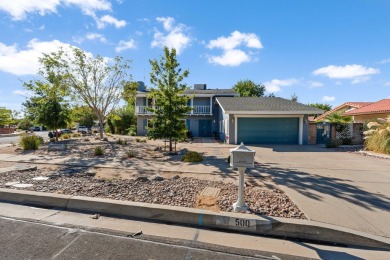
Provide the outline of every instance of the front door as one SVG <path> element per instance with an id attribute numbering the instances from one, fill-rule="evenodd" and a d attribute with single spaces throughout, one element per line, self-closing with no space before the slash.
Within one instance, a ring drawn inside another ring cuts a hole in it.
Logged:
<path id="1" fill-rule="evenodd" d="M 331 137 L 331 124 L 329 123 L 317 123 L 316 144 L 325 144 L 326 140 L 330 139 Z"/>
<path id="2" fill-rule="evenodd" d="M 199 137 L 212 137 L 212 120 L 207 120 L 208 119 L 204 120 L 199 120 Z"/>

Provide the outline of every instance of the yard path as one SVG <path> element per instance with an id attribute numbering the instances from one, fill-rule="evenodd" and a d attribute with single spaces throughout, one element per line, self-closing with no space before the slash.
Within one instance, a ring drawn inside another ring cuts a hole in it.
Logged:
<path id="1" fill-rule="evenodd" d="M 317 146 L 278 146 L 256 147 L 252 146 L 256 151 L 256 160 L 259 164 L 251 173 L 256 176 L 271 176 L 274 180 L 290 197 L 306 215 L 311 220 L 328 223 L 390 238 L 390 160 L 371 157 L 352 153 L 330 150 Z"/>

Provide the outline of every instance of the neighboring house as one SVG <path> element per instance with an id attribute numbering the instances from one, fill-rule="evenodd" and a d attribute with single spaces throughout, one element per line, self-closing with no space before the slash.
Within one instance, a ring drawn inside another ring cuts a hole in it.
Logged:
<path id="1" fill-rule="evenodd" d="M 194 109 L 189 112 L 186 118 L 186 125 L 187 127 L 194 137 L 213 137 L 219 130 L 217 123 L 219 121 L 218 114 L 218 108 L 215 101 L 217 97 L 229 97 L 240 96 L 237 92 L 232 89 L 207 89 L 206 84 L 195 84 L 194 89 L 189 89 L 184 91 L 184 94 L 192 98 L 188 101 L 188 105 Z M 153 100 L 147 97 L 148 92 L 143 83 L 139 82 L 138 90 L 136 96 L 136 104 L 135 113 L 137 117 L 137 135 L 147 135 L 147 128 L 149 121 L 153 116 L 153 113 L 146 108 L 155 106 Z"/>
<path id="2" fill-rule="evenodd" d="M 342 114 L 346 112 L 361 108 L 362 107 L 372 104 L 374 102 L 346 102 L 342 104 L 329 111 L 328 111 L 321 115 L 313 119 L 316 122 L 321 122 L 326 121 L 326 117 L 331 114 L 336 112 Z"/>
<path id="3" fill-rule="evenodd" d="M 342 115 L 347 116 L 352 116 L 355 123 L 362 123 L 380 118 L 385 118 L 390 117 L 390 98 L 386 99 L 384 99 L 367 105 L 360 108 L 349 111 L 344 112 Z"/>
<path id="4" fill-rule="evenodd" d="M 238 144 L 242 142 L 246 144 L 308 144 L 308 132 L 309 124 L 308 115 L 315 114 L 322 114 L 323 110 L 289 100 L 277 97 L 218 97 L 217 102 L 219 106 L 219 133 L 220 139 L 225 140 L 230 144 Z"/>

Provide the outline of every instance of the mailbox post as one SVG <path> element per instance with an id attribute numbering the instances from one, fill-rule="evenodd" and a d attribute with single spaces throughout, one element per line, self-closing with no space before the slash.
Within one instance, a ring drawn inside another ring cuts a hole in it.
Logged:
<path id="1" fill-rule="evenodd" d="M 245 202 L 244 197 L 244 178 L 245 168 L 254 168 L 254 161 L 255 151 L 248 148 L 242 143 L 236 148 L 230 150 L 230 166 L 235 167 L 233 168 L 238 168 L 239 172 L 238 196 L 238 201 L 233 204 L 233 208 L 235 212 L 246 212 L 248 208 Z"/>

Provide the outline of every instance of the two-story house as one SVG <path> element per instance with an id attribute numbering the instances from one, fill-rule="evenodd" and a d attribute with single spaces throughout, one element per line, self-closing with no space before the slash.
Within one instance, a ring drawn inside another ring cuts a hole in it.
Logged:
<path id="1" fill-rule="evenodd" d="M 192 108 L 185 119 L 187 127 L 194 137 L 211 137 L 220 131 L 219 117 L 220 115 L 218 105 L 216 101 L 216 97 L 234 97 L 240 95 L 232 89 L 207 89 L 206 84 L 195 84 L 193 89 L 188 89 L 184 91 L 184 94 L 191 97 L 187 105 Z M 147 97 L 148 90 L 146 88 L 143 82 L 139 82 L 138 90 L 136 95 L 135 114 L 137 118 L 137 135 L 147 135 L 147 128 L 149 121 L 153 116 L 152 112 L 148 111 L 147 107 L 153 107 L 154 103 L 153 100 Z"/>

